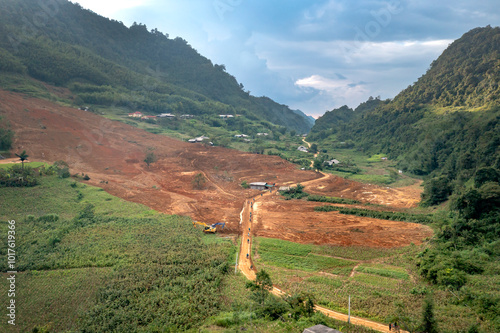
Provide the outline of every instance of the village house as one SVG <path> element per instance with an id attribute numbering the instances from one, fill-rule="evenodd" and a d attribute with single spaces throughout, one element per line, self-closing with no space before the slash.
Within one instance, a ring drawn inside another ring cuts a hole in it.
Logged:
<path id="1" fill-rule="evenodd" d="M 141 112 L 137 111 L 133 113 L 129 113 L 128 115 L 129 117 L 138 118 L 142 118 L 143 116 L 143 114 Z"/>
<path id="2" fill-rule="evenodd" d="M 176 117 L 174 114 L 168 113 L 160 113 L 162 114 L 158 115 L 159 118 L 163 118 L 172 119 Z"/>
<path id="3" fill-rule="evenodd" d="M 157 116 L 145 115 L 146 116 L 142 116 L 141 119 L 144 120 L 155 120 L 155 121 L 157 120 Z"/>
<path id="4" fill-rule="evenodd" d="M 341 162 L 336 159 L 331 159 L 333 160 L 326 161 L 323 163 L 328 165 L 330 166 L 340 164 L 340 163 Z"/>
<path id="5" fill-rule="evenodd" d="M 267 190 L 276 186 L 276 184 L 274 183 L 272 184 L 264 182 L 254 182 L 249 184 L 251 189 L 263 190 Z"/>
<path id="6" fill-rule="evenodd" d="M 307 148 L 303 146 L 300 146 L 296 149 L 303 152 L 308 152 L 308 149 Z"/>
<path id="7" fill-rule="evenodd" d="M 219 115 L 220 118 L 225 119 L 230 118 L 234 118 L 234 115 Z"/>
<path id="8" fill-rule="evenodd" d="M 203 136 L 201 136 L 196 138 L 190 139 L 189 138 L 188 142 L 193 143 L 197 143 L 202 142 L 206 140 L 209 140 L 209 137 Z"/>

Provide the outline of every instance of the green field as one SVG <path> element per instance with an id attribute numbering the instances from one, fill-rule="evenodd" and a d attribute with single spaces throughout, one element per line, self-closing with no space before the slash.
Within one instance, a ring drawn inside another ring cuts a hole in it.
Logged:
<path id="1" fill-rule="evenodd" d="M 0 219 L 0 234 L 6 240 L 9 222 L 15 220 L 16 268 L 16 325 L 13 331 L 4 319 L 0 324 L 0 331 L 25 332 L 204 332 L 245 330 L 264 332 L 280 332 L 301 331 L 320 322 L 336 328 L 343 328 L 345 323 L 335 321 L 318 314 L 309 318 L 276 320 L 257 314 L 260 310 L 251 299 L 249 290 L 245 288 L 246 279 L 239 273 L 234 275 L 233 262 L 238 247 L 231 239 L 205 234 L 192 226 L 189 218 L 180 216 L 166 216 L 141 205 L 128 202 L 110 195 L 101 189 L 77 182 L 70 178 L 62 179 L 55 176 L 41 176 L 39 185 L 33 187 L 0 188 Z M 307 256 L 309 270 L 320 268 L 332 270 L 352 262 L 311 253 L 311 246 L 297 247 L 290 242 L 287 253 Z M 0 289 L 7 290 L 9 286 L 7 261 L 0 262 L 1 272 Z M 363 328 L 349 326 L 343 332 L 371 332 Z M 0 293 L 0 304 L 7 304 L 12 298 L 6 293 Z M 2 241 L 0 249 L 1 256 L 6 258 L 7 242 Z"/>
<path id="2" fill-rule="evenodd" d="M 160 326 L 173 331 L 199 327 L 206 318 L 217 313 L 222 308 L 222 286 L 236 247 L 229 240 L 205 241 L 206 237 L 218 237 L 213 235 L 206 235 L 192 226 L 187 217 L 162 215 L 144 206 L 123 201 L 108 194 L 101 189 L 54 176 L 43 176 L 39 186 L 27 188 L 0 188 L 0 216 L 2 220 L 0 234 L 6 240 L 8 220 L 16 220 L 16 268 L 19 272 L 16 279 L 17 327 L 19 332 L 31 331 L 35 326 L 57 332 L 80 329 L 84 326 L 86 332 L 118 331 L 116 332 L 153 331 Z M 2 257 L 6 257 L 6 242 L 2 241 L 0 250 Z M 6 293 L 1 293 L 0 302 L 5 305 L 9 301 Z M 6 274 L 2 273 L 1 283 L 3 290 L 7 285 Z M 0 331 L 6 331 L 6 320 L 0 322 Z M 1 261 L 2 272 L 7 272 L 6 261 Z"/>
<path id="3" fill-rule="evenodd" d="M 387 160 L 381 159 L 387 155 L 383 154 L 377 154 L 369 156 L 359 150 L 353 149 L 345 149 L 337 148 L 327 144 L 325 146 L 318 144 L 320 151 L 327 151 L 319 155 L 321 159 L 326 160 L 334 158 L 342 162 L 341 167 L 336 168 L 324 167 L 323 171 L 345 178 L 365 183 L 376 184 L 384 186 L 399 187 L 413 185 L 418 178 L 414 176 L 409 176 L 405 174 L 399 174 L 397 166 L 397 161 Z"/>
<path id="4" fill-rule="evenodd" d="M 466 291 L 458 294 L 430 285 L 419 276 L 415 264 L 418 253 L 422 251 L 422 246 L 412 246 L 396 249 L 373 249 L 358 247 L 339 247 L 324 245 L 299 244 L 281 240 L 258 237 L 254 240 L 255 248 L 254 255 L 256 266 L 269 272 L 273 280 L 278 287 L 291 293 L 308 293 L 314 296 L 317 304 L 347 314 L 348 297 L 351 296 L 351 314 L 381 322 L 388 322 L 399 316 L 406 316 L 415 322 L 419 321 L 425 296 L 432 295 L 435 303 L 435 314 L 441 332 L 466 332 L 476 321 L 475 311 L 456 298 Z M 491 286 L 487 287 L 484 278 L 477 277 L 472 279 L 468 292 L 474 294 L 482 288 L 488 288 L 493 292 L 498 293 L 498 277 L 490 277 Z M 485 328 L 490 327 L 488 323 L 484 322 Z M 403 313 L 398 304 L 403 306 Z"/>
<path id="5" fill-rule="evenodd" d="M 33 168 L 37 168 L 43 165 L 46 165 L 46 163 L 42 162 L 25 162 L 25 165 L 29 166 Z M 7 169 L 13 166 L 13 165 L 17 165 L 19 163 L 8 163 L 4 164 L 0 164 L 0 169 Z"/>

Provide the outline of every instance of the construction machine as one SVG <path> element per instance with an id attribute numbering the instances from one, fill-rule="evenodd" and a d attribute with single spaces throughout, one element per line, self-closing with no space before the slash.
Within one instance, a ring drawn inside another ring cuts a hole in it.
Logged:
<path id="1" fill-rule="evenodd" d="M 217 225 L 222 225 L 222 227 L 223 229 L 225 225 L 226 224 L 221 222 L 210 225 L 207 225 L 206 223 L 194 221 L 193 224 L 193 226 L 200 225 L 204 227 L 203 233 L 216 233 L 217 229 L 216 230 Z"/>

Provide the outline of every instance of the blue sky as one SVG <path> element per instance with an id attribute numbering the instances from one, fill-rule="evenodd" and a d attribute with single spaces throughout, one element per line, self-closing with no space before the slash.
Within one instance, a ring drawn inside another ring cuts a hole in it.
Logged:
<path id="1" fill-rule="evenodd" d="M 472 28 L 500 25 L 500 4 L 498 0 L 473 1 L 469 0 L 311 0 L 143 0 L 73 0 L 103 16 L 118 20 L 129 26 L 134 22 L 146 24 L 149 30 L 156 28 L 172 37 L 182 37 L 201 54 L 217 64 L 224 64 L 227 70 L 255 96 L 265 96 L 316 117 L 329 110 L 346 105 L 354 108 L 370 97 L 392 98 L 425 73 L 432 61 L 438 57 L 447 46 Z"/>

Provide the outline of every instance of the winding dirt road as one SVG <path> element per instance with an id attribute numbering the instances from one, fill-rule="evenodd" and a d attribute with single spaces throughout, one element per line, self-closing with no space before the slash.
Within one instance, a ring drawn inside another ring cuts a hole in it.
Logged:
<path id="1" fill-rule="evenodd" d="M 269 196 L 280 195 L 276 188 L 274 191 L 263 191 L 258 195 L 245 201 L 240 216 L 241 243 L 238 262 L 238 267 L 247 279 L 254 281 L 256 277 L 257 270 L 252 260 L 252 254 L 251 249 L 253 241 L 252 222 L 257 220 L 259 207 Z M 350 323 L 355 325 L 364 326 L 380 332 L 390 332 L 388 325 L 353 316 L 350 316 Z M 315 305 L 315 309 L 334 319 L 347 322 L 349 321 L 348 315 Z M 305 185 L 311 185 L 311 183 L 320 182 L 331 176 L 324 173 L 322 178 L 312 180 L 302 183 Z M 272 292 L 276 296 L 282 297 L 288 294 L 284 291 L 274 286 Z M 400 330 L 401 333 L 409 333 L 405 331 Z"/>

